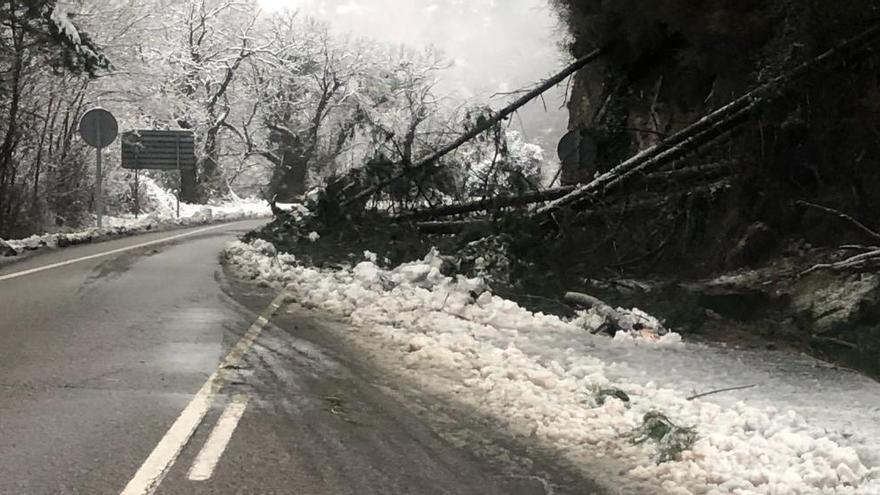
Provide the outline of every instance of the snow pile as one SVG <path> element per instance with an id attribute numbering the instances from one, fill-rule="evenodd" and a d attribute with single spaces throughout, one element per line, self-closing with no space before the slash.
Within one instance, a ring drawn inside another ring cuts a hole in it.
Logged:
<path id="1" fill-rule="evenodd" d="M 180 202 L 180 220 L 188 219 L 196 222 L 233 220 L 242 218 L 266 216 L 271 215 L 270 206 L 266 201 L 254 198 L 242 199 L 233 193 L 232 200 L 224 203 L 207 205 L 192 204 Z M 154 180 L 147 177 L 141 179 L 143 188 L 148 204 L 152 205 L 153 210 L 150 214 L 153 218 L 164 219 L 176 219 L 177 203 L 175 195 L 159 186 Z"/>
<path id="2" fill-rule="evenodd" d="M 682 344 L 661 347 L 642 339 L 607 339 L 585 333 L 583 318 L 575 323 L 524 309 L 487 291 L 481 279 L 445 277 L 440 271 L 442 258 L 434 251 L 423 260 L 386 270 L 375 265 L 375 255 L 353 267 L 333 271 L 300 266 L 293 255 L 279 255 L 269 243 L 258 241 L 252 244 L 232 242 L 227 249 L 228 262 L 248 277 L 286 288 L 299 304 L 346 316 L 352 324 L 350 337 L 369 350 L 380 365 L 417 383 L 427 393 L 437 394 L 496 419 L 510 434 L 555 450 L 596 479 L 624 493 L 723 494 L 880 494 L 880 468 L 868 465 L 843 438 L 832 440 L 824 429 L 811 426 L 797 413 L 772 407 L 755 407 L 740 401 L 723 407 L 708 397 L 688 401 L 684 391 L 656 385 L 654 378 L 663 377 L 663 367 L 621 371 L 626 365 L 599 356 L 620 356 L 627 352 L 667 353 L 658 360 L 688 352 Z M 691 448 L 675 456 L 678 460 L 658 463 L 668 452 L 658 452 L 657 443 L 634 441 L 646 418 L 660 417 L 697 434 Z M 614 394 L 600 401 L 594 395 L 609 388 L 625 392 L 626 402 Z M 679 337 L 671 332 L 658 340 L 662 343 L 678 342 Z"/>
<path id="3" fill-rule="evenodd" d="M 186 226 L 272 216 L 269 204 L 262 200 L 237 198 L 231 202 L 214 205 L 204 205 L 180 204 L 180 219 L 176 215 L 176 200 L 174 195 L 158 186 L 153 180 L 143 179 L 148 202 L 155 210 L 136 219 L 134 215 L 116 216 L 107 216 L 103 218 L 104 227 L 100 229 L 95 227 L 66 232 L 37 235 L 26 238 L 6 241 L 7 244 L 18 252 L 88 243 L 110 238 L 136 234 L 172 226 Z"/>

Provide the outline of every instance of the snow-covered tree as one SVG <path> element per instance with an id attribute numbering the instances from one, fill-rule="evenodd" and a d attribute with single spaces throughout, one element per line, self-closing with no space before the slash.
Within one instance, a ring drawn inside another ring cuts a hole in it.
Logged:
<path id="1" fill-rule="evenodd" d="M 299 19 L 295 13 L 288 12 L 272 19 L 270 29 L 272 44 L 264 55 L 250 61 L 248 83 L 256 99 L 246 123 L 233 129 L 247 142 L 252 154 L 261 156 L 271 163 L 273 172 L 268 188 L 271 195 L 287 200 L 305 192 L 309 175 L 326 173 L 334 169 L 338 157 L 342 154 L 361 119 L 355 94 L 359 91 L 365 66 L 362 45 L 352 40 L 333 36 L 326 25 L 307 19 Z"/>
<path id="2" fill-rule="evenodd" d="M 80 151 L 73 142 L 77 122 L 82 111 L 84 94 L 91 78 L 111 64 L 89 34 L 78 29 L 61 5 L 49 0 L 9 2 L 0 7 L 0 90 L 0 236 L 27 230 L 33 225 L 42 223 L 44 216 L 43 205 L 64 199 L 70 214 L 77 214 L 86 199 L 81 193 L 85 176 Z M 46 188 L 46 172 L 50 172 L 51 187 Z"/>

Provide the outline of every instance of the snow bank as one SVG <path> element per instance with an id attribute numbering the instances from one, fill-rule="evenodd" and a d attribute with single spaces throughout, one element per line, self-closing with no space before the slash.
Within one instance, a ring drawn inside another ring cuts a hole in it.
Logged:
<path id="1" fill-rule="evenodd" d="M 37 235 L 22 239 L 6 240 L 6 243 L 18 252 L 87 243 L 109 238 L 132 235 L 170 226 L 186 226 L 272 216 L 269 204 L 263 200 L 238 198 L 234 201 L 215 205 L 206 205 L 180 204 L 180 219 L 176 215 L 176 200 L 174 195 L 162 189 L 151 180 L 143 180 L 148 203 L 154 206 L 154 211 L 141 215 L 135 219 L 133 215 L 117 216 L 107 216 L 103 218 L 104 227 L 100 229 L 96 227 L 67 232 Z"/>
<path id="2" fill-rule="evenodd" d="M 426 392 L 439 394 L 494 418 L 512 435 L 553 448 L 592 477 L 622 493 L 721 494 L 880 494 L 880 468 L 867 465 L 856 449 L 830 437 L 824 429 L 812 427 L 797 413 L 772 407 L 753 407 L 742 401 L 726 407 L 713 402 L 710 397 L 688 401 L 686 391 L 656 385 L 651 375 L 664 376 L 663 367 L 642 368 L 641 373 L 621 372 L 622 363 L 602 360 L 599 356 L 619 356 L 636 347 L 647 353 L 687 353 L 674 332 L 658 339 L 661 345 L 628 335 L 610 339 L 589 335 L 584 328 L 591 318 L 582 317 L 573 322 L 525 310 L 514 303 L 489 293 L 480 279 L 452 278 L 440 274 L 441 258 L 433 251 L 423 260 L 386 270 L 377 266 L 371 253 L 365 253 L 366 261 L 342 270 L 323 270 L 298 265 L 293 255 L 279 254 L 265 241 L 248 244 L 233 242 L 227 248 L 227 261 L 249 278 L 286 289 L 299 304 L 342 315 L 351 322 L 351 337 L 373 352 L 383 366 L 414 381 Z M 657 463 L 657 447 L 649 443 L 634 445 L 632 435 L 647 412 L 659 411 L 678 425 L 696 428 L 697 442 L 676 461 Z M 593 400 L 597 390 L 611 388 L 623 390 L 631 399 L 627 404 L 618 399 Z"/>

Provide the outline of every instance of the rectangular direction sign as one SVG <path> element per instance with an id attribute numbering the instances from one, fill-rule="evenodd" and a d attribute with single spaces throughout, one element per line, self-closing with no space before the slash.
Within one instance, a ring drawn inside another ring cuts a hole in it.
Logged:
<path id="1" fill-rule="evenodd" d="M 194 135 L 192 131 L 178 130 L 133 130 L 122 133 L 122 167 L 128 169 L 150 169 L 165 170 L 190 169 L 196 166 Z"/>

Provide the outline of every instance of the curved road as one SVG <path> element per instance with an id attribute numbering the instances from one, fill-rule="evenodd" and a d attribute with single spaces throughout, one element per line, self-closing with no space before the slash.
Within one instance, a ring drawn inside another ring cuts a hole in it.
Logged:
<path id="1" fill-rule="evenodd" d="M 0 494 L 281 494 L 544 494 L 543 483 L 506 476 L 497 468 L 445 443 L 417 418 L 344 363 L 344 358 L 295 334 L 321 333 L 317 323 L 281 314 L 282 324 L 271 319 L 281 300 L 268 292 L 234 286 L 224 280 L 218 257 L 225 243 L 260 224 L 253 221 L 145 235 L 53 251 L 0 267 Z M 570 493 L 592 493 L 581 484 Z"/>

